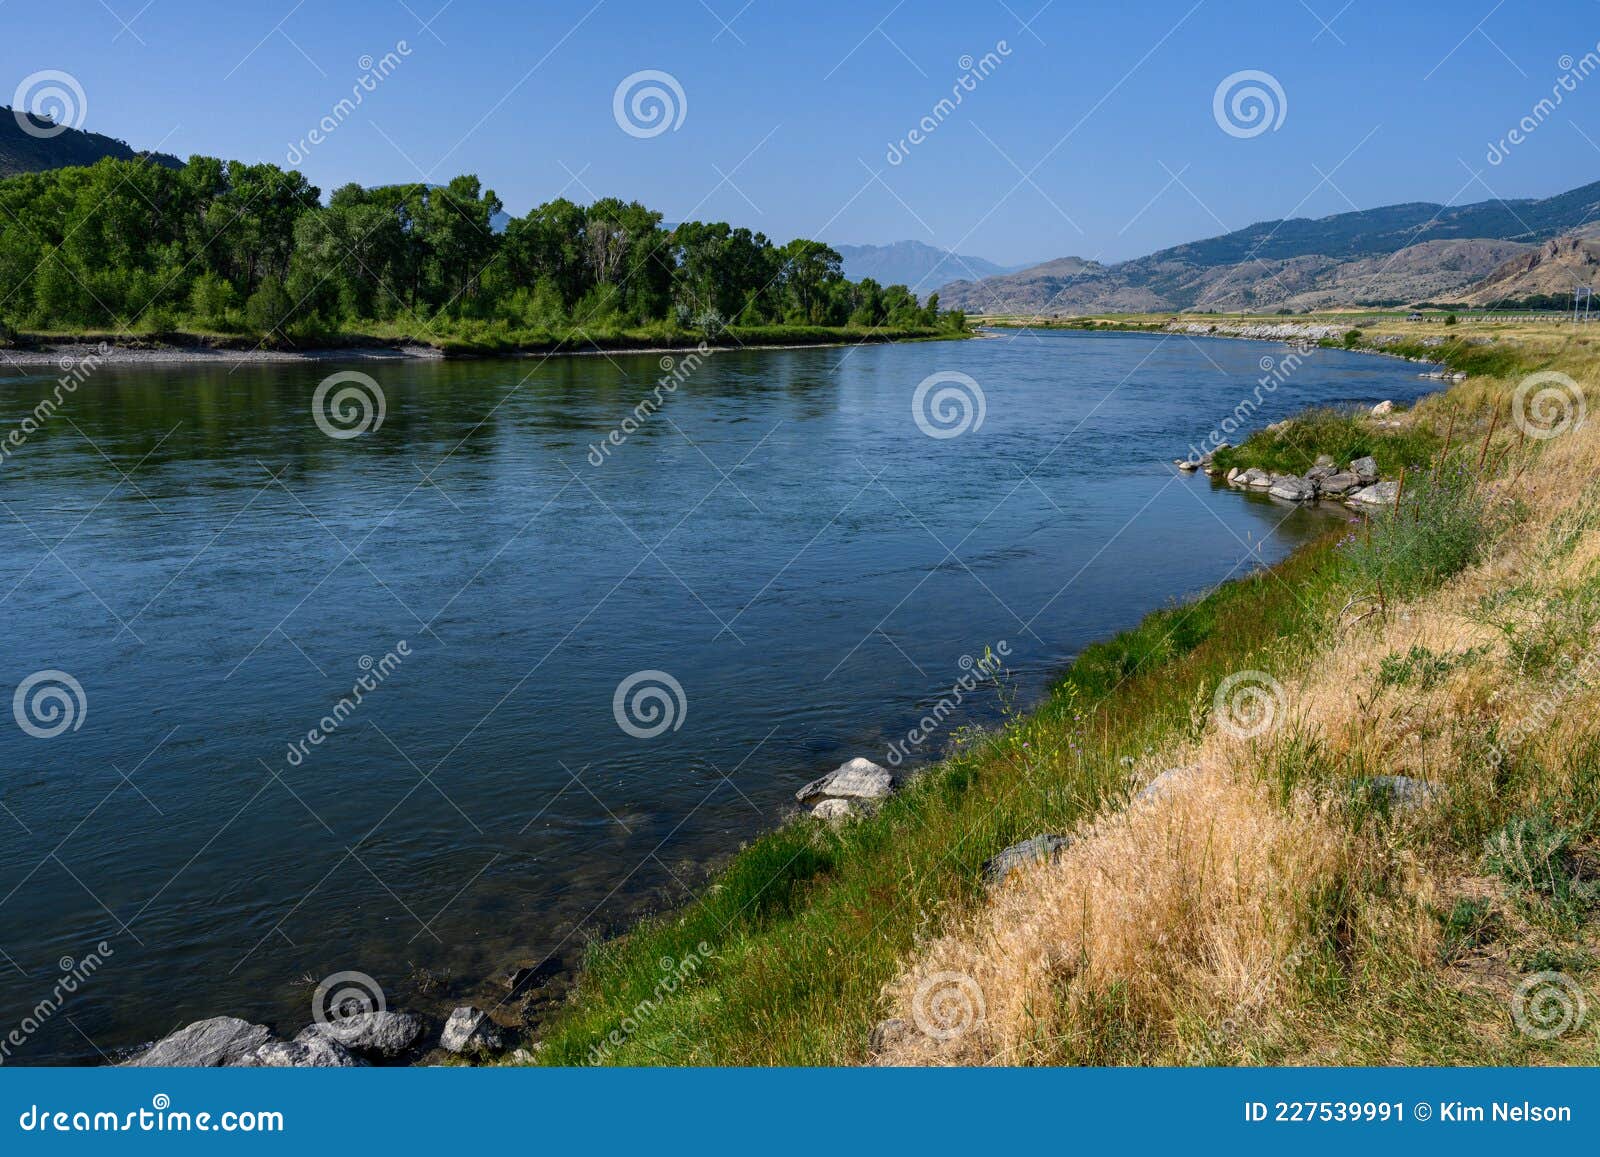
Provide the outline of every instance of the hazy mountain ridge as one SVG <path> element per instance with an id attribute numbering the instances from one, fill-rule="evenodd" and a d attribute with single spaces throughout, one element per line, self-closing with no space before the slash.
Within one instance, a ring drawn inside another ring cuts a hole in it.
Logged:
<path id="1" fill-rule="evenodd" d="M 986 278 L 1013 272 L 1028 266 L 1004 266 L 980 257 L 956 254 L 918 241 L 910 240 L 880 245 L 833 245 L 842 258 L 844 275 L 855 282 L 869 277 L 881 284 L 903 284 L 919 293 L 926 293 L 949 281 Z"/>
<path id="2" fill-rule="evenodd" d="M 1529 252 L 1600 217 L 1600 181 L 1549 198 L 1484 202 L 1452 208 L 1428 203 L 1400 204 L 1320 218 L 1262 222 L 1228 234 L 1172 247 L 1105 268 L 1072 257 L 977 282 L 962 279 L 940 287 L 941 303 L 974 312 L 1071 313 L 1192 308 L 1238 309 L 1296 309 L 1463 298 L 1488 278 L 1505 283 L 1497 298 L 1553 289 L 1520 289 L 1509 268 Z M 1551 276 L 1542 276 L 1527 284 L 1544 284 Z"/>

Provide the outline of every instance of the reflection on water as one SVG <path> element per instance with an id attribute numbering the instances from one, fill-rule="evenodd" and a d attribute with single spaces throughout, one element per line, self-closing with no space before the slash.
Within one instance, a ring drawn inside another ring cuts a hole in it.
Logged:
<path id="1" fill-rule="evenodd" d="M 400 1005 L 466 996 L 509 964 L 564 957 L 641 911 L 678 901 L 710 862 L 781 818 L 799 784 L 856 753 L 879 759 L 985 648 L 1006 639 L 1025 700 L 1084 643 L 1291 547 L 1331 517 L 1213 488 L 1164 465 L 1227 416 L 1260 376 L 1261 344 L 1125 335 L 1050 335 L 958 343 L 714 355 L 594 465 L 589 450 L 627 420 L 662 372 L 659 357 L 101 369 L 0 468 L 0 504 L 11 527 L 0 562 L 7 692 L 35 671 L 65 671 L 82 685 L 86 707 L 77 728 L 45 740 L 0 727 L 0 1019 L 15 1024 L 51 989 L 60 962 L 107 940 L 115 955 L 14 1055 L 23 1060 L 91 1060 L 199 1017 L 231 1012 L 293 1032 L 309 1019 L 310 980 L 347 968 L 372 973 Z M 1320 351 L 1269 398 L 1260 423 L 1317 401 L 1415 397 L 1423 383 L 1401 362 Z M 373 375 L 386 396 L 383 426 L 349 441 L 326 437 L 311 419 L 310 398 L 324 376 L 347 367 Z M 966 372 L 986 397 L 983 425 L 953 438 L 932 438 L 912 420 L 911 395 L 931 372 Z M 682 691 L 641 705 L 674 712 L 673 726 L 622 728 L 613 698 L 624 679 L 643 670 L 668 674 Z M 2 428 L 21 422 L 54 378 L 13 372 L 0 380 Z M 963 723 L 992 719 L 993 696 L 969 704 Z"/>

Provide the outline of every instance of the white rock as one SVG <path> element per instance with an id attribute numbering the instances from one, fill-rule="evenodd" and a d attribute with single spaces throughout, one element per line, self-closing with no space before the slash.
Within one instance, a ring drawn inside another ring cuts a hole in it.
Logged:
<path id="1" fill-rule="evenodd" d="M 894 776 L 886 769 L 864 758 L 856 757 L 824 776 L 808 784 L 795 794 L 800 803 L 812 803 L 825 798 L 876 800 L 885 798 L 893 792 Z"/>
<path id="2" fill-rule="evenodd" d="M 447 1050 L 456 1053 L 476 1053 L 496 1051 L 503 1047 L 503 1039 L 498 1028 L 485 1012 L 470 1006 L 461 1006 L 452 1011 L 441 1034 L 440 1045 Z"/>
<path id="3" fill-rule="evenodd" d="M 1395 481 L 1383 481 L 1366 487 L 1351 494 L 1346 500 L 1353 504 L 1368 506 L 1392 505 L 1396 502 L 1399 492 L 1399 484 Z"/>
<path id="4" fill-rule="evenodd" d="M 856 814 L 856 806 L 850 799 L 836 798 L 824 798 L 812 808 L 811 814 L 816 818 L 832 821 L 845 821 Z"/>

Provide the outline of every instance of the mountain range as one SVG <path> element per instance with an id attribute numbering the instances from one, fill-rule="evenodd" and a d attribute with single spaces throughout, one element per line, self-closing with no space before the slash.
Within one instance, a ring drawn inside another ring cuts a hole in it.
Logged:
<path id="1" fill-rule="evenodd" d="M 961 279 L 979 279 L 1003 275 L 1026 267 L 1017 265 L 1003 266 L 980 257 L 959 255 L 918 241 L 908 240 L 882 245 L 837 245 L 832 247 L 841 255 L 844 275 L 855 282 L 870 277 L 882 285 L 903 284 L 919 294 L 925 294 L 946 282 Z"/>
<path id="2" fill-rule="evenodd" d="M 1483 202 L 1456 207 L 1416 202 L 1321 217 L 1266 221 L 1220 236 L 1168 248 L 1141 258 L 1108 265 L 1067 257 L 1000 276 L 958 279 L 939 287 L 941 304 L 977 313 L 1081 314 L 1102 312 L 1213 309 L 1218 311 L 1303 310 L 1355 305 L 1392 305 L 1445 300 L 1479 304 L 1543 293 L 1569 293 L 1575 283 L 1591 283 L 1600 272 L 1600 230 L 1600 181 L 1549 198 Z"/>

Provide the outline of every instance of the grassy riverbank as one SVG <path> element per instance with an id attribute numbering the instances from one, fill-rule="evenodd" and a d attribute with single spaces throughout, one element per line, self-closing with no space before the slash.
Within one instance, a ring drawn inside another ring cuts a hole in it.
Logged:
<path id="1" fill-rule="evenodd" d="M 201 354 L 304 353 L 357 351 L 431 353 L 457 357 L 538 354 L 655 352 L 699 348 L 796 347 L 955 339 L 970 336 L 966 328 L 930 327 L 763 325 L 730 327 L 708 334 L 664 324 L 636 327 L 584 329 L 557 332 L 516 328 L 494 323 L 456 323 L 436 329 L 399 324 L 373 323 L 352 329 L 300 334 L 292 341 L 201 329 L 119 332 L 88 329 L 21 333 L 0 344 L 0 362 L 6 351 L 35 352 L 58 346 L 106 346 L 113 350 L 173 350 Z"/>
<path id="2" fill-rule="evenodd" d="M 1485 341 L 1428 345 L 1430 355 L 1474 374 L 1372 436 L 1404 439 L 1413 470 L 1399 513 L 1307 546 L 1278 567 L 1234 582 L 1084 652 L 1041 708 L 992 733 L 970 737 L 870 818 L 840 827 L 797 821 L 751 843 L 699 902 L 594 949 L 574 995 L 541 1030 L 543 1063 L 851 1064 L 876 1059 L 899 1063 L 1594 1063 L 1594 1023 L 1577 1023 L 1578 1003 L 1593 1004 L 1600 893 L 1600 665 L 1600 435 L 1591 424 L 1531 439 L 1513 418 L 1513 396 L 1524 373 L 1549 369 L 1592 384 L 1600 370 L 1600 344 L 1568 326 L 1513 324 Z M 986 891 L 981 867 L 1005 846 L 1044 831 L 1075 836 L 1062 858 Z M 1432 786 L 1422 806 L 1402 807 L 1376 777 L 1397 775 Z M 1348 428 L 1302 423 L 1298 453 L 1343 452 L 1318 441 Z M 1186 766 L 1153 800 L 1129 802 L 1157 773 Z M 1268 727 L 1236 693 L 1241 683 L 1272 711 Z M 872 1027 L 888 1017 L 900 1022 L 873 1049 Z"/>

